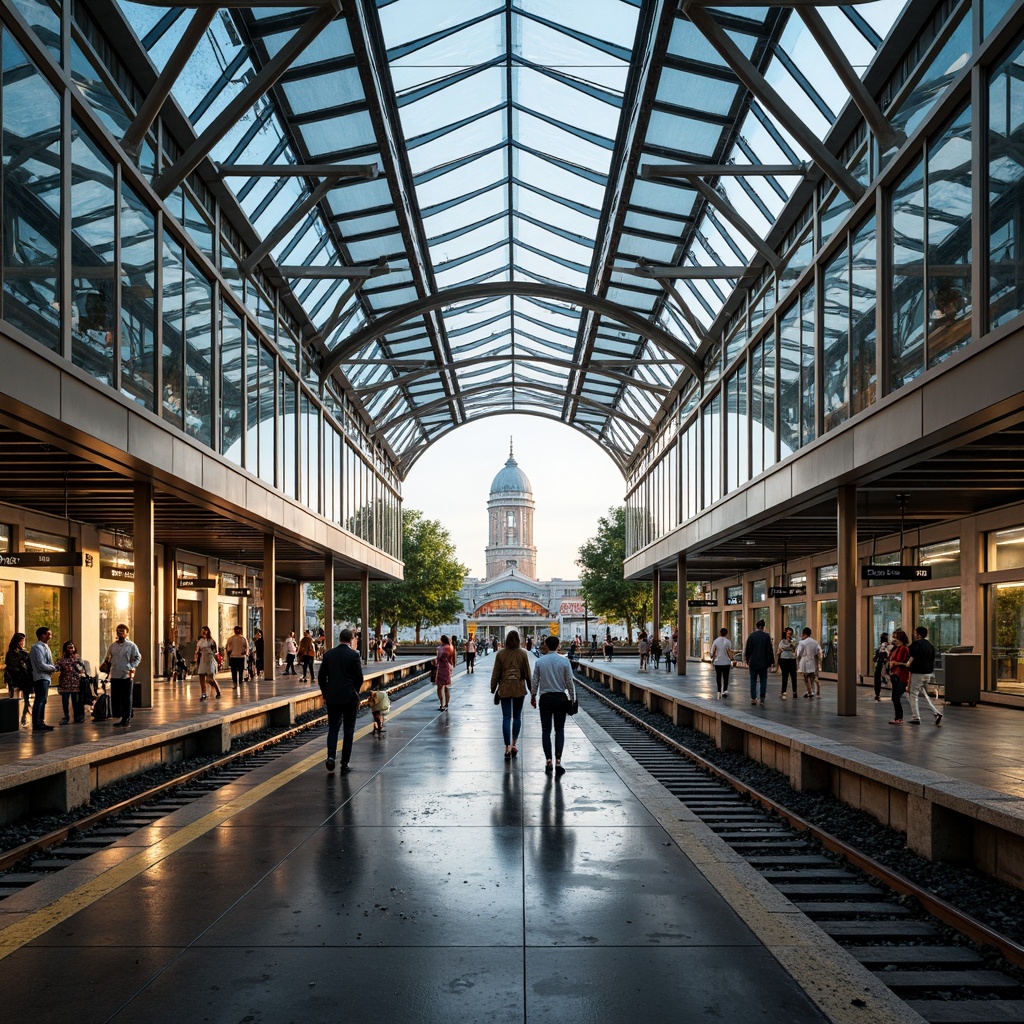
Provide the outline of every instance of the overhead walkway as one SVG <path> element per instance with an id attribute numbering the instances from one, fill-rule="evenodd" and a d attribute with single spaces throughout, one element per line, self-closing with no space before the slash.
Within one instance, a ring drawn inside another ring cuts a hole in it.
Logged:
<path id="1" fill-rule="evenodd" d="M 432 691 L 396 701 L 383 739 L 373 739 L 366 724 L 358 731 L 350 774 L 326 773 L 322 737 L 167 816 L 75 866 L 0 903 L 0 958 L 4 959 L 5 1000 L 40 1024 L 66 1020 L 72 1000 L 76 1019 L 92 1021 L 358 1021 L 412 1018 L 421 1024 L 661 1021 L 908 1021 L 917 1019 L 781 897 L 581 714 L 569 726 L 563 778 L 544 774 L 537 713 L 528 710 L 517 759 L 504 760 L 499 718 L 484 673 L 469 681 L 456 677 L 449 714 L 438 714 Z"/>

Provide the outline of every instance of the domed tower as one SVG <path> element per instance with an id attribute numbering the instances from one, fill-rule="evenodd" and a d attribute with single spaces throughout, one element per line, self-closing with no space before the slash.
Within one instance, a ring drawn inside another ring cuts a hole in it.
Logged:
<path id="1" fill-rule="evenodd" d="M 510 440 L 510 454 L 506 463 L 493 480 L 487 505 L 489 522 L 488 544 L 485 550 L 487 579 L 492 579 L 511 567 L 533 579 L 537 579 L 536 548 L 533 544 L 533 522 L 535 506 L 531 484 L 513 457 Z"/>

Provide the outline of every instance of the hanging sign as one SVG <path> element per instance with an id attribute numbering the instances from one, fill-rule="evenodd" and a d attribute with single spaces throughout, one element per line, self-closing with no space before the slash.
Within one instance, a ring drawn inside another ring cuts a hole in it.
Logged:
<path id="1" fill-rule="evenodd" d="M 743 604 L 743 600 L 742 595 L 736 595 L 732 596 L 727 596 L 725 603 L 728 606 L 735 606 Z"/>
<path id="2" fill-rule="evenodd" d="M 10 552 L 0 553 L 0 567 L 11 568 L 77 567 L 83 565 L 83 556 L 81 552 L 67 551 L 40 552 L 36 551 L 26 552 Z"/>
<path id="3" fill-rule="evenodd" d="M 689 607 L 693 608 L 712 607 L 717 607 L 718 603 L 717 599 L 699 598 L 701 599 L 689 599 L 687 603 Z"/>
<path id="4" fill-rule="evenodd" d="M 234 597 L 242 597 L 246 598 L 251 597 L 251 588 L 245 587 L 227 587 L 224 592 L 225 596 Z"/>
<path id="5" fill-rule="evenodd" d="M 780 598 L 802 596 L 806 596 L 806 585 L 801 586 L 794 586 L 772 587 L 768 587 L 768 594 L 769 598 Z"/>
<path id="6" fill-rule="evenodd" d="M 869 565 L 861 566 L 861 580 L 932 580 L 932 566 L 900 565 Z"/>
<path id="7" fill-rule="evenodd" d="M 183 589 L 215 589 L 218 581 L 214 578 L 192 577 L 190 578 L 179 578 L 177 581 L 177 587 Z"/>

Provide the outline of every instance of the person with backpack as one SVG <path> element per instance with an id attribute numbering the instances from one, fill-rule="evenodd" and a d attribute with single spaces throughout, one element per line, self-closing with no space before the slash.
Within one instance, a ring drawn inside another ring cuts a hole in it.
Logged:
<path id="1" fill-rule="evenodd" d="M 502 728 L 506 759 L 518 756 L 517 741 L 521 730 L 523 706 L 531 680 L 531 660 L 527 653 L 520 645 L 519 631 L 513 630 L 507 634 L 504 647 L 497 653 L 492 669 L 490 690 L 495 696 L 495 703 L 500 704 L 502 711 Z"/>
<path id="2" fill-rule="evenodd" d="M 25 648 L 26 634 L 17 631 L 12 637 L 7 650 L 5 659 L 4 680 L 9 689 L 10 696 L 15 699 L 20 689 L 24 702 L 20 725 L 25 726 L 29 716 L 31 695 L 33 690 L 30 657 L 29 653 Z"/>

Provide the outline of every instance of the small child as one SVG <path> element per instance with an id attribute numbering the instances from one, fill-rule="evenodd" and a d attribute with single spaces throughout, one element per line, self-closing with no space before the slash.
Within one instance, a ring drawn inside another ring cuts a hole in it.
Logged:
<path id="1" fill-rule="evenodd" d="M 390 697 L 385 689 L 374 689 L 368 695 L 368 704 L 372 712 L 374 721 L 373 733 L 380 735 L 384 733 L 384 727 L 387 713 L 390 709 Z"/>

